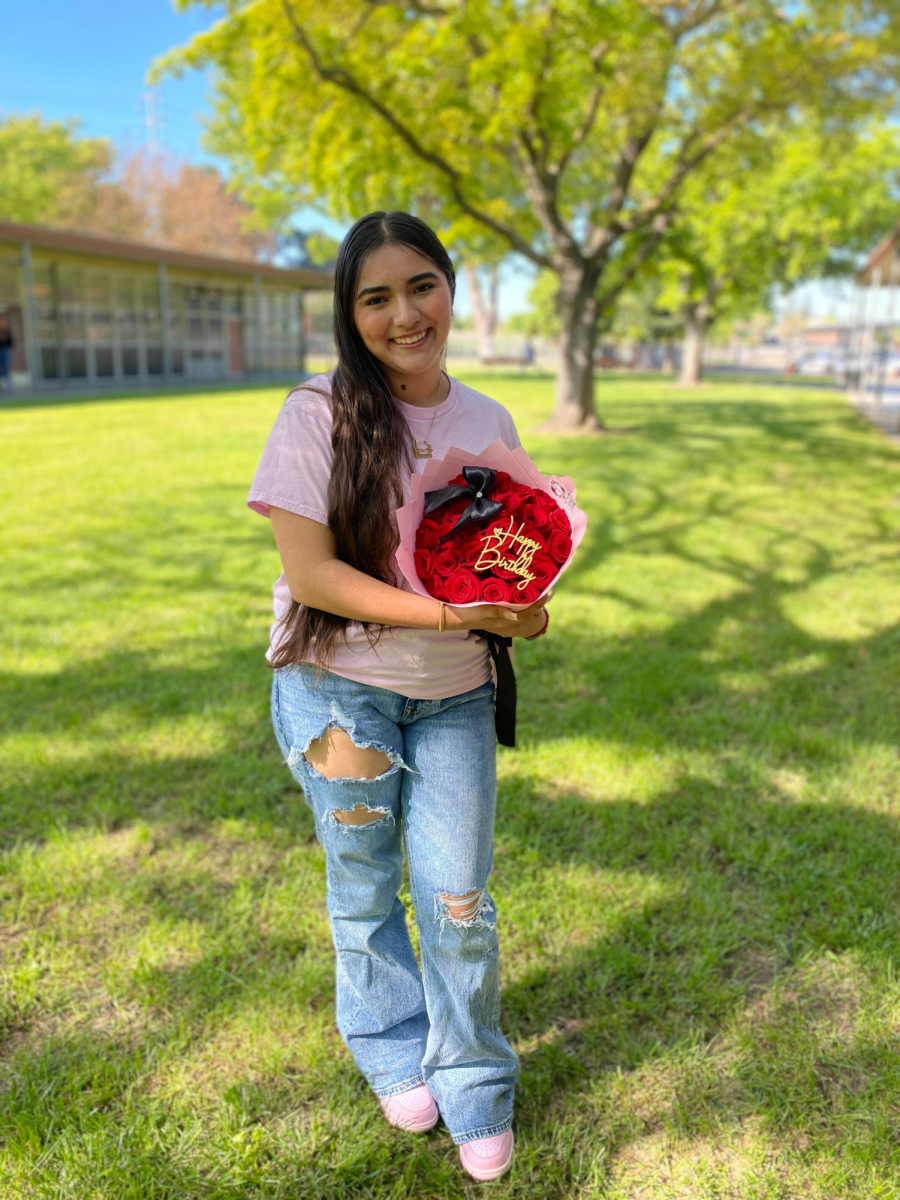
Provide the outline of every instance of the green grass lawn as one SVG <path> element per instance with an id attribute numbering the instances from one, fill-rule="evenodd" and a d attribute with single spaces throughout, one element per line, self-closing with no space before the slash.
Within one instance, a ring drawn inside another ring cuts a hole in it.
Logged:
<path id="1" fill-rule="evenodd" d="M 591 522 L 581 552 L 557 591 L 551 636 L 519 648 L 520 749 L 501 752 L 496 864 L 505 1028 L 522 1056 L 515 1167 L 491 1194 L 519 1198 L 819 1200 L 900 1196 L 900 761 L 900 451 L 830 393 L 718 383 L 687 393 L 659 380 L 600 380 L 600 404 L 622 436 L 556 438 L 534 432 L 553 401 L 550 378 L 494 372 L 483 385 L 512 408 L 527 447 L 545 469 L 573 475 Z M 249 480 L 282 396 L 271 390 L 10 407 L 0 413 L 2 764 L 0 1196 L 91 1200 L 452 1200 L 480 1192 L 463 1178 L 446 1131 L 416 1137 L 389 1129 L 334 1030 L 331 946 L 324 905 L 324 867 L 310 815 L 278 754 L 268 719 L 269 675 L 263 660 L 276 558 L 268 524 L 243 506 Z"/>

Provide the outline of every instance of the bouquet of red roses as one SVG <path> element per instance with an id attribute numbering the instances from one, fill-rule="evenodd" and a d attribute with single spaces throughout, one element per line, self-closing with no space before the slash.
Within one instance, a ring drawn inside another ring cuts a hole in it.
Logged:
<path id="1" fill-rule="evenodd" d="M 526 607 L 542 597 L 569 563 L 586 529 L 586 517 L 575 502 L 575 488 L 570 478 L 543 476 L 522 449 L 511 451 L 498 439 L 478 455 L 452 448 L 442 460 L 428 460 L 423 472 L 412 477 L 412 499 L 397 512 L 400 540 L 397 563 L 413 590 L 454 605 L 489 604 Z"/>

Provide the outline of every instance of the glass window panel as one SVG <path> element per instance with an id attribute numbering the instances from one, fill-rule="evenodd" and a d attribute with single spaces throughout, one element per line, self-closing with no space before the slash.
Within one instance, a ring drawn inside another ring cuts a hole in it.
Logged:
<path id="1" fill-rule="evenodd" d="M 87 378 L 87 366 L 86 351 L 81 348 L 74 348 L 70 347 L 66 349 L 66 373 L 69 378 Z"/>
<path id="2" fill-rule="evenodd" d="M 159 290 L 156 280 L 142 280 L 140 288 L 142 320 L 145 328 L 150 335 L 159 336 L 160 315 L 159 302 Z"/>
<path id="3" fill-rule="evenodd" d="M 298 293 L 292 293 L 289 298 L 289 331 L 293 337 L 298 337 L 301 329 L 301 312 L 300 297 Z"/>
<path id="4" fill-rule="evenodd" d="M 201 305 L 201 294 L 200 289 L 192 288 L 185 288 L 184 292 L 187 308 L 192 311 L 200 311 Z"/>
<path id="5" fill-rule="evenodd" d="M 85 299 L 84 280 L 82 271 L 76 268 L 60 268 L 60 294 L 62 311 L 64 338 L 81 341 L 85 335 Z"/>
<path id="6" fill-rule="evenodd" d="M 45 347 L 41 348 L 41 361 L 42 377 L 45 379 L 54 379 L 58 378 L 58 365 L 57 352 L 55 347 Z"/>
<path id="7" fill-rule="evenodd" d="M 215 317 L 210 317 L 207 322 L 208 326 L 208 334 L 213 337 L 220 338 L 222 334 L 222 322 L 221 318 Z"/>
<path id="8" fill-rule="evenodd" d="M 172 372 L 175 374 L 184 374 L 184 359 L 183 350 L 179 347 L 172 349 Z"/>
<path id="9" fill-rule="evenodd" d="M 220 312 L 222 303 L 222 293 L 217 289 L 210 289 L 207 294 L 207 310 L 210 312 Z"/>
<path id="10" fill-rule="evenodd" d="M 89 338 L 95 342 L 109 342 L 112 338 L 112 317 L 109 280 L 107 276 L 96 272 L 89 272 L 86 278 L 86 296 L 89 312 Z"/>
<path id="11" fill-rule="evenodd" d="M 202 338 L 203 334 L 203 325 L 202 318 L 191 316 L 188 322 L 188 333 L 190 338 L 198 340 Z"/>
<path id="12" fill-rule="evenodd" d="M 163 352 L 162 347 L 152 346 L 147 348 L 146 352 L 147 360 L 147 371 L 149 375 L 161 375 L 163 372 Z"/>
<path id="13" fill-rule="evenodd" d="M 52 305 L 52 277 L 49 265 L 35 265 L 33 269 L 34 297 L 39 308 L 43 305 Z"/>
<path id="14" fill-rule="evenodd" d="M 137 336 L 137 313 L 135 305 L 134 284 L 134 279 L 120 277 L 116 283 L 116 318 L 120 340 L 125 341 L 134 341 Z"/>
<path id="15" fill-rule="evenodd" d="M 241 309 L 240 300 L 240 293 L 237 291 L 225 291 L 223 298 L 225 311 L 232 314 L 240 313 Z"/>
<path id="16" fill-rule="evenodd" d="M 137 347 L 122 347 L 122 366 L 123 374 L 127 376 L 135 376 L 139 374 L 139 366 L 138 351 Z"/>
<path id="17" fill-rule="evenodd" d="M 99 377 L 112 377 L 115 373 L 113 351 L 111 347 L 95 347 L 94 353 L 95 361 L 95 374 Z"/>
<path id="18" fill-rule="evenodd" d="M 0 263 L 0 302 L 3 306 L 19 303 L 18 270 L 10 265 Z"/>

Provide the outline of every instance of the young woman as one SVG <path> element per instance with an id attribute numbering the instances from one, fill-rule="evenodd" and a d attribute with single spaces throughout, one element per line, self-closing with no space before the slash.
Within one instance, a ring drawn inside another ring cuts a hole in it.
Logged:
<path id="1" fill-rule="evenodd" d="M 408 496 L 410 473 L 455 445 L 477 453 L 499 437 L 512 449 L 520 444 L 511 417 L 499 404 L 450 378 L 441 369 L 456 287 L 453 265 L 436 235 L 413 215 L 373 212 L 355 224 L 341 246 L 335 271 L 334 328 L 339 365 L 289 395 L 266 444 L 248 504 L 271 520 L 284 572 L 275 586 L 273 717 L 278 743 L 312 810 L 327 863 L 328 907 L 337 959 L 337 1016 L 340 1032 L 392 1125 L 411 1130 L 431 1129 L 442 1114 L 467 1171 L 477 1179 L 496 1179 L 510 1166 L 516 1055 L 499 1029 L 498 951 L 494 905 L 488 891 L 495 807 L 494 689 L 487 645 L 476 629 L 507 636 L 538 637 L 549 619 L 542 602 L 518 613 L 488 605 L 457 609 L 411 592 L 395 565 L 396 510 Z M 399 891 L 404 849 L 420 938 L 421 974 L 412 948 Z"/>

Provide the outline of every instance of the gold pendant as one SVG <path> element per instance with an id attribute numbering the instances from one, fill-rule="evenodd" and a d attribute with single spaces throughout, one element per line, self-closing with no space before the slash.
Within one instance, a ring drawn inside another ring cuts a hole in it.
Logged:
<path id="1" fill-rule="evenodd" d="M 429 440 L 424 438 L 420 443 L 419 439 L 414 439 L 414 454 L 417 459 L 431 459 L 433 456 L 433 449 Z"/>

